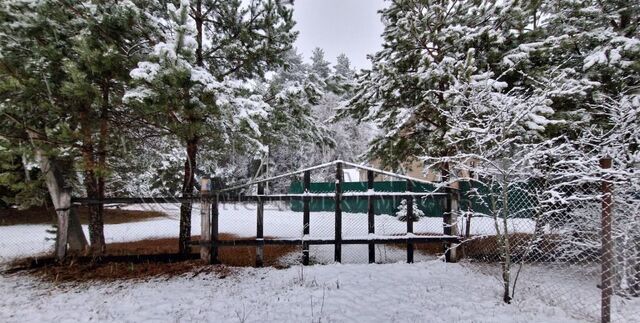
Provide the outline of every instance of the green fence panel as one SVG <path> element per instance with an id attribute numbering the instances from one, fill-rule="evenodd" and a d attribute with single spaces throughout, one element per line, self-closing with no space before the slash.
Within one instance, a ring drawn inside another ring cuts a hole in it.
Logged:
<path id="1" fill-rule="evenodd" d="M 523 218 L 534 218 L 538 204 L 535 194 L 540 184 L 536 179 L 523 183 L 514 183 L 509 189 L 509 211 L 510 217 Z M 460 200 L 460 206 L 462 210 L 488 215 L 492 214 L 491 207 L 490 188 L 486 185 L 476 182 L 459 182 Z M 424 212 L 425 216 L 434 217 L 442 217 L 444 196 L 423 198 L 415 197 L 418 208 Z M 389 197 L 382 200 L 378 199 L 374 203 L 375 214 L 382 214 L 395 215 L 402 199 Z M 374 182 L 374 192 L 406 192 L 406 181 L 386 181 L 384 182 Z M 342 212 L 357 213 L 367 213 L 367 197 L 360 199 L 342 200 Z M 310 203 L 310 208 L 312 212 L 324 211 L 331 212 L 335 210 L 334 197 L 314 197 Z M 335 193 L 335 183 L 331 182 L 310 183 L 310 193 Z M 367 192 L 367 182 L 345 182 L 342 187 L 344 192 Z M 430 184 L 416 183 L 413 192 L 435 192 L 435 186 Z M 289 194 L 300 194 L 304 191 L 301 181 L 295 181 L 290 185 Z M 303 201 L 291 201 L 291 207 L 293 211 L 302 212 L 303 208 Z M 491 189 L 494 195 L 501 191 L 497 185 Z M 498 200 L 496 207 L 501 209 L 502 203 Z"/>
<path id="2" fill-rule="evenodd" d="M 500 198 L 497 198 L 501 192 L 499 185 L 495 185 L 491 188 L 483 183 L 473 182 L 460 182 L 460 206 L 462 210 L 478 213 L 489 216 L 493 215 L 491 199 L 491 195 L 496 196 L 496 201 L 495 206 L 497 210 L 501 209 L 503 204 Z M 516 218 L 534 218 L 538 204 L 536 196 L 536 192 L 540 184 L 537 180 L 532 180 L 525 182 L 512 184 L 508 191 L 509 208 L 509 216 Z"/>
<path id="3" fill-rule="evenodd" d="M 438 217 L 442 217 L 443 207 L 443 197 L 438 197 L 420 198 L 416 196 L 416 202 L 419 208 L 424 212 L 425 216 Z M 383 199 L 376 199 L 374 202 L 374 214 L 386 214 L 395 216 L 398 207 L 403 199 L 395 196 Z M 359 199 L 355 199 L 343 200 L 341 204 L 343 212 L 354 213 L 367 213 L 368 203 L 366 196 Z M 324 211 L 331 212 L 335 210 L 335 202 L 333 197 L 314 197 L 310 202 L 310 212 Z M 406 181 L 387 181 L 385 182 L 374 182 L 374 192 L 406 192 Z M 335 183 L 329 182 L 320 182 L 318 183 L 310 183 L 310 193 L 335 193 Z M 344 192 L 367 192 L 367 182 L 344 182 L 342 186 Z M 432 192 L 436 189 L 433 185 L 418 183 L 414 187 L 414 192 Z M 289 188 L 289 194 L 299 194 L 303 193 L 303 184 L 299 181 L 294 181 Z M 302 212 L 303 208 L 303 201 L 292 201 L 291 206 L 292 210 L 298 212 Z"/>

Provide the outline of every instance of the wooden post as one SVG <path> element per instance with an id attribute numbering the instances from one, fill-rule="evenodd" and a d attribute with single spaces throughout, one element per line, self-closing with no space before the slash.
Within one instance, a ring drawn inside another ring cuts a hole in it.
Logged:
<path id="1" fill-rule="evenodd" d="M 210 192 L 211 190 L 211 182 L 210 177 L 206 176 L 201 179 L 201 187 L 200 191 L 201 199 L 201 234 L 200 241 L 204 242 L 206 241 L 208 243 L 200 243 L 200 258 L 206 263 L 211 263 L 211 245 L 209 241 L 211 241 L 211 220 L 210 222 L 211 206 Z"/>
<path id="2" fill-rule="evenodd" d="M 256 246 L 256 267 L 262 267 L 264 263 L 264 200 L 261 198 L 264 194 L 264 183 L 261 183 L 256 184 L 258 185 L 257 190 L 258 199 L 257 206 L 257 225 L 256 238 L 258 242 Z"/>
<path id="3" fill-rule="evenodd" d="M 368 169 L 367 174 L 367 187 L 369 196 L 368 197 L 368 208 L 367 206 L 368 214 L 368 234 L 375 234 L 375 224 L 374 205 L 374 201 L 373 196 L 371 196 L 374 192 L 374 172 Z M 369 256 L 369 263 L 375 263 L 375 244 L 370 242 L 368 246 Z"/>
<path id="4" fill-rule="evenodd" d="M 448 184 L 445 189 L 446 196 L 444 201 L 443 210 L 443 235 L 448 236 L 457 235 L 456 219 L 454 220 L 455 213 L 457 206 L 457 199 L 456 195 L 457 191 L 451 187 L 451 183 L 447 183 L 451 180 L 450 168 L 448 163 L 444 163 L 442 167 L 442 181 Z M 443 244 L 445 259 L 446 262 L 451 262 L 455 261 L 454 246 L 447 242 Z"/>
<path id="5" fill-rule="evenodd" d="M 310 233 L 310 197 L 306 195 L 303 199 L 303 239 L 306 239 Z M 303 184 L 303 192 L 306 194 L 310 193 L 310 171 L 304 171 Z M 309 265 L 309 245 L 307 242 L 303 242 L 303 265 Z"/>
<path id="6" fill-rule="evenodd" d="M 58 208 L 56 210 L 58 226 L 56 244 L 56 257 L 58 261 L 62 261 L 66 257 L 67 251 L 68 238 L 69 228 L 69 216 L 71 209 L 71 195 L 72 189 L 69 187 L 64 187 L 59 196 Z"/>
<path id="7" fill-rule="evenodd" d="M 602 242 L 601 269 L 601 323 L 607 323 L 611 322 L 611 301 L 613 289 L 613 252 L 612 229 L 612 212 L 613 208 L 612 189 L 612 184 L 607 175 L 602 181 L 602 191 L 603 195 L 602 204 L 602 216 L 601 220 L 602 230 L 601 235 Z M 610 169 L 612 165 L 612 158 L 602 158 L 600 161 L 600 167 L 603 169 Z"/>
<path id="8" fill-rule="evenodd" d="M 449 187 L 450 207 L 450 231 L 451 235 L 456 236 L 460 236 L 458 223 L 459 217 L 459 191 L 457 188 Z M 452 243 L 449 247 L 449 262 L 457 262 L 459 257 L 458 250 L 459 243 Z"/>
<path id="9" fill-rule="evenodd" d="M 336 262 L 341 262 L 342 232 L 342 211 L 341 207 L 342 195 L 342 188 L 343 176 L 342 163 L 338 162 L 336 165 L 336 171 L 335 194 L 335 237 L 334 260 Z"/>
<path id="10" fill-rule="evenodd" d="M 406 201 L 407 211 L 406 209 L 407 223 L 407 235 L 413 234 L 413 218 L 414 214 L 413 209 L 413 196 L 407 196 Z M 409 240 L 407 240 L 406 251 L 407 249 L 407 263 L 414 263 L 414 244 Z M 407 185 L 406 190 L 408 192 L 413 192 L 413 184 L 411 180 L 407 180 L 406 185 Z"/>
<path id="11" fill-rule="evenodd" d="M 218 248 L 219 226 L 219 213 L 218 204 L 219 198 L 218 194 L 212 195 L 211 204 L 211 251 L 210 262 L 213 264 L 219 264 L 218 253 Z"/>

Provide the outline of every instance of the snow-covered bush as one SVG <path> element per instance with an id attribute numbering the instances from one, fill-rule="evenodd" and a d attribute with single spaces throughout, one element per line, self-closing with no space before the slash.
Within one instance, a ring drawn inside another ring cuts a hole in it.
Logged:
<path id="1" fill-rule="evenodd" d="M 408 212 L 407 200 L 403 198 L 395 214 L 398 220 L 404 222 L 408 221 L 407 210 Z M 421 217 L 424 217 L 424 212 L 418 208 L 417 203 L 413 202 L 415 203 L 412 203 L 413 214 L 412 219 L 414 221 L 419 221 Z"/>

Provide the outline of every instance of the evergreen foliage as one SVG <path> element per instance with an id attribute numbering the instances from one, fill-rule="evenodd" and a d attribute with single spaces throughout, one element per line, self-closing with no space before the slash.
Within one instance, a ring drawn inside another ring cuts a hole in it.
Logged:
<path id="1" fill-rule="evenodd" d="M 408 218 L 408 210 L 407 201 L 406 199 L 402 199 L 396 213 L 396 216 L 398 220 L 403 222 L 407 222 Z M 418 208 L 417 204 L 413 202 L 412 207 L 413 214 L 412 219 L 414 221 L 419 221 L 421 217 L 424 217 L 424 212 Z"/>

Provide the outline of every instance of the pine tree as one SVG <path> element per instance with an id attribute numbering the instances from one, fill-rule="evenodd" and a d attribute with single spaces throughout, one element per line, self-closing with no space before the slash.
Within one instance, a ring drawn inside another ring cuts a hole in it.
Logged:
<path id="1" fill-rule="evenodd" d="M 164 113 L 156 114 L 153 123 L 161 127 L 165 125 L 186 147 L 186 157 L 183 172 L 182 196 L 191 197 L 194 191 L 198 151 L 202 144 L 211 144 L 222 150 L 231 150 L 241 146 L 259 146 L 256 136 L 261 135 L 256 120 L 265 116 L 263 99 L 244 81 L 254 76 L 262 76 L 266 70 L 282 63 L 282 56 L 291 46 L 296 34 L 292 30 L 291 9 L 272 0 L 253 1 L 246 6 L 240 1 L 229 1 L 183 0 L 179 8 L 169 5 L 170 21 L 162 28 L 167 31 L 166 40 L 155 46 L 149 61 L 140 63 L 131 73 L 140 85 L 127 93 L 127 100 L 133 104 L 141 104 L 150 110 L 159 109 Z M 189 252 L 191 203 L 186 202 L 181 205 L 180 236 L 180 253 Z M 162 26 L 164 20 L 158 20 Z"/>
<path id="2" fill-rule="evenodd" d="M 73 166 L 78 156 L 77 129 L 73 121 L 74 111 L 68 107 L 68 98 L 63 91 L 63 85 L 70 78 L 64 67 L 65 58 L 72 53 L 72 37 L 78 33 L 77 25 L 82 19 L 73 19 L 60 9 L 59 5 L 48 1 L 38 3 L 16 2 L 0 2 L 0 16 L 4 23 L 0 24 L 0 96 L 0 112 L 3 116 L 0 120 L 0 128 L 1 134 L 0 145 L 9 155 L 22 156 L 36 162 L 41 172 L 34 180 L 42 186 L 46 185 L 52 204 L 58 205 L 59 198 L 65 188 L 71 186 L 77 187 Z M 87 244 L 76 214 L 72 212 L 70 216 L 69 245 L 72 250 L 83 250 Z"/>
<path id="3" fill-rule="evenodd" d="M 352 79 L 355 73 L 351 66 L 351 64 L 349 58 L 343 53 L 342 53 L 337 56 L 337 62 L 335 66 L 334 67 L 334 73 L 346 79 Z"/>
<path id="4" fill-rule="evenodd" d="M 554 108 L 558 117 L 568 121 L 564 124 L 548 129 L 548 136 L 563 134 L 578 138 L 584 122 L 601 123 L 600 113 L 594 104 L 601 96 L 623 98 L 633 95 L 640 83 L 640 40 L 638 22 L 632 18 L 640 15 L 640 4 L 636 1 L 615 1 L 611 2 L 591 1 L 562 1 L 539 1 L 533 2 L 523 10 L 528 11 L 530 29 L 524 31 L 519 44 L 505 54 L 501 68 L 510 68 L 518 71 L 518 75 L 512 75 L 511 83 L 515 86 L 535 87 L 532 81 L 548 80 L 553 79 L 557 88 L 551 92 Z"/>
<path id="5" fill-rule="evenodd" d="M 355 162 L 362 162 L 371 140 L 376 133 L 375 127 L 367 122 L 359 122 L 348 116 L 341 118 L 336 117 L 346 104 L 353 96 L 353 90 L 355 78 L 355 71 L 351 70 L 349 58 L 346 55 L 342 54 L 337 57 L 337 64 L 332 72 L 326 80 L 326 87 L 325 94 L 321 101 L 314 108 L 314 115 L 321 122 L 325 122 L 327 127 L 332 134 L 331 136 L 335 142 L 335 148 L 327 147 L 321 152 L 315 155 L 314 159 L 324 161 L 332 161 L 338 159 Z"/>
<path id="6" fill-rule="evenodd" d="M 8 71 L 3 81 L 2 93 L 16 100 L 5 102 L 3 113 L 10 117 L 3 131 L 12 131 L 18 139 L 18 149 L 32 148 L 27 157 L 38 160 L 54 204 L 57 199 L 56 194 L 66 185 L 74 185 L 77 192 L 85 192 L 89 198 L 105 198 L 110 171 L 109 158 L 123 157 L 120 142 L 127 138 L 131 117 L 120 103 L 130 69 L 140 57 L 140 49 L 154 31 L 148 23 L 146 13 L 157 9 L 152 2 L 139 1 L 140 8 L 134 2 L 98 1 L 43 1 L 31 3 L 23 2 L 12 4 L 3 2 L 2 11 L 6 19 L 22 23 L 2 24 L 3 67 Z M 101 205 L 90 206 L 89 230 L 92 252 L 102 253 L 105 248 Z M 76 171 L 82 172 L 82 184 L 76 183 Z"/>
<path id="7" fill-rule="evenodd" d="M 328 77 L 330 73 L 330 67 L 329 69 L 330 63 L 325 60 L 324 54 L 324 50 L 320 48 L 316 47 L 312 52 L 312 58 L 311 56 L 312 63 L 311 67 L 312 71 L 318 75 L 322 80 Z"/>
<path id="8" fill-rule="evenodd" d="M 72 53 L 64 59 L 64 68 L 70 78 L 63 83 L 62 91 L 68 100 L 70 108 L 77 112 L 77 128 L 82 145 L 80 152 L 82 159 L 83 183 L 88 198 L 101 199 L 105 197 L 107 181 L 110 173 L 109 158 L 118 152 L 117 146 L 124 136 L 123 131 L 117 130 L 127 117 L 121 117 L 119 122 L 113 122 L 113 115 L 122 115 L 123 110 L 122 101 L 124 86 L 129 80 L 129 71 L 142 56 L 134 50 L 147 41 L 146 36 L 153 32 L 152 27 L 146 19 L 145 10 L 152 10 L 151 6 L 140 8 L 131 3 L 124 5 L 115 1 L 102 1 L 94 4 L 84 3 L 63 3 L 63 10 L 73 11 L 82 21 L 78 34 L 71 39 Z M 105 242 L 103 224 L 103 205 L 90 205 L 89 229 L 91 246 L 94 253 L 102 253 L 105 249 Z"/>
<path id="9" fill-rule="evenodd" d="M 408 208 L 406 199 L 402 199 L 400 204 L 396 213 L 396 216 L 398 220 L 403 222 L 407 222 L 408 218 L 407 212 Z M 412 204 L 413 214 L 412 220 L 415 221 L 419 221 L 421 217 L 424 217 L 424 212 L 418 208 L 417 204 L 415 202 Z"/>
<path id="10" fill-rule="evenodd" d="M 359 120 L 375 122 L 384 135 L 374 140 L 371 152 L 372 157 L 376 157 L 385 165 L 396 167 L 402 162 L 408 162 L 420 155 L 451 155 L 453 148 L 444 144 L 443 136 L 446 131 L 446 121 L 439 110 L 449 110 L 464 94 L 464 85 L 479 77 L 492 85 L 494 90 L 499 91 L 506 86 L 489 68 L 500 61 L 501 53 L 511 37 L 508 30 L 503 29 L 500 18 L 506 9 L 491 1 L 459 1 L 401 0 L 392 2 L 382 13 L 385 29 L 383 35 L 383 49 L 372 56 L 372 70 L 363 71 L 358 79 L 354 97 L 350 104 L 350 109 L 345 112 Z"/>
<path id="11" fill-rule="evenodd" d="M 285 66 L 276 72 L 276 74 L 266 87 L 266 96 L 270 106 L 267 116 L 261 123 L 262 135 L 260 140 L 266 147 L 266 157 L 263 163 L 263 169 L 258 172 L 265 173 L 268 167 L 270 175 L 286 172 L 306 166 L 311 162 L 310 155 L 318 146 L 327 145 L 332 146 L 332 141 L 328 131 L 321 121 L 315 118 L 313 114 L 313 107 L 323 100 L 326 85 L 313 70 L 311 66 L 304 63 L 301 56 L 293 50 L 286 55 Z M 272 189 L 283 191 L 286 187 L 272 187 Z"/>

